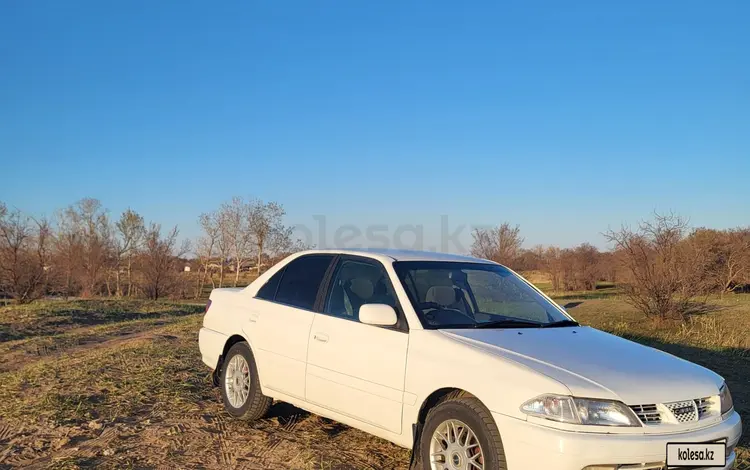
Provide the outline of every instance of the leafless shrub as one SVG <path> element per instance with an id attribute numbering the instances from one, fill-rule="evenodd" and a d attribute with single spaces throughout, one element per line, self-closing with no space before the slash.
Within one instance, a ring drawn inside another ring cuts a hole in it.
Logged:
<path id="1" fill-rule="evenodd" d="M 697 258 L 703 265 L 705 269 L 705 282 L 709 290 L 718 292 L 722 294 L 733 291 L 745 283 L 750 273 L 750 229 L 738 229 L 720 230 L 700 228 L 693 231 L 687 239 Z"/>
<path id="2" fill-rule="evenodd" d="M 514 268 L 521 253 L 521 247 L 525 238 L 520 236 L 520 228 L 517 224 L 514 228 L 508 222 L 504 222 L 500 226 L 491 228 L 476 228 L 472 233 L 473 241 L 471 249 L 472 256 L 491 260 L 510 267 Z"/>
<path id="3" fill-rule="evenodd" d="M 562 250 L 561 257 L 563 286 L 565 290 L 595 290 L 599 277 L 599 258 L 600 254 L 597 248 L 588 243 L 584 243 L 573 249 Z"/>
<path id="4" fill-rule="evenodd" d="M 43 295 L 46 288 L 49 257 L 50 228 L 46 219 L 36 220 L 24 215 L 18 210 L 9 211 L 5 205 L 0 202 L 0 293 L 4 293 L 20 303 L 27 303 Z"/>
<path id="5" fill-rule="evenodd" d="M 620 252 L 616 251 L 599 252 L 597 271 L 601 280 L 613 283 L 617 283 L 621 262 L 619 261 L 620 257 Z"/>
<path id="6" fill-rule="evenodd" d="M 178 229 L 175 227 L 162 236 L 160 224 L 151 223 L 145 234 L 142 253 L 139 260 L 141 273 L 143 277 L 143 289 L 147 297 L 154 300 L 171 294 L 179 287 L 180 263 L 179 257 L 188 251 L 188 247 L 184 245 L 178 248 Z"/>
<path id="7" fill-rule="evenodd" d="M 702 266 L 690 257 L 690 253 L 683 242 L 687 228 L 687 221 L 676 214 L 663 215 L 655 214 L 653 220 L 640 223 L 636 231 L 624 226 L 619 230 L 610 230 L 604 234 L 608 241 L 612 242 L 617 250 L 621 250 L 623 267 L 627 276 L 621 285 L 629 302 L 648 316 L 665 318 L 670 317 L 683 318 L 690 310 L 697 297 L 705 290 L 699 281 L 702 277 Z"/>
<path id="8" fill-rule="evenodd" d="M 544 269 L 544 247 L 541 245 L 537 245 L 529 249 L 522 249 L 516 260 L 514 269 L 522 272 L 543 271 Z"/>
<path id="9" fill-rule="evenodd" d="M 554 246 L 550 246 L 545 249 L 543 257 L 544 263 L 544 270 L 549 275 L 553 291 L 560 291 L 562 288 L 562 283 L 564 263 L 561 248 Z"/>

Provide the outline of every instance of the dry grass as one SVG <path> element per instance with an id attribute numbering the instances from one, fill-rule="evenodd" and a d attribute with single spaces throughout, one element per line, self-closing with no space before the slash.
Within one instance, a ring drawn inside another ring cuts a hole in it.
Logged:
<path id="1" fill-rule="evenodd" d="M 385 441 L 282 403 L 275 404 L 269 417 L 254 424 L 229 419 L 223 412 L 218 391 L 211 386 L 209 372 L 200 360 L 196 335 L 201 319 L 202 305 L 159 302 L 91 300 L 67 302 L 53 301 L 27 306 L 0 306 L 0 468 L 268 468 L 333 469 L 356 468 L 391 469 L 408 467 L 409 452 Z M 744 422 L 750 424 L 750 342 L 750 296 L 732 296 L 712 302 L 713 308 L 684 325 L 646 320 L 612 292 L 566 294 L 559 302 L 583 302 L 570 312 L 582 322 L 665 350 L 716 370 L 727 379 Z M 749 433 L 746 428 L 740 452 L 740 468 L 750 468 Z"/>
<path id="2" fill-rule="evenodd" d="M 89 311 L 94 318 L 109 319 L 91 327 L 78 321 L 60 322 L 64 327 L 58 335 L 50 334 L 50 328 L 32 329 L 29 337 L 0 343 L 1 349 L 15 353 L 15 361 L 0 377 L 0 468 L 270 468 L 330 469 L 353 468 L 405 468 L 409 452 L 380 439 L 282 403 L 275 403 L 268 418 L 251 424 L 229 419 L 222 409 L 219 393 L 212 385 L 208 369 L 200 362 L 196 334 L 201 322 L 202 306 L 167 303 L 122 304 L 115 301 L 41 303 L 35 307 L 0 307 L 0 325 L 15 332 L 27 329 L 36 317 L 41 323 L 50 317 L 79 317 L 80 311 Z M 43 340 L 52 346 L 39 355 L 35 344 Z"/>

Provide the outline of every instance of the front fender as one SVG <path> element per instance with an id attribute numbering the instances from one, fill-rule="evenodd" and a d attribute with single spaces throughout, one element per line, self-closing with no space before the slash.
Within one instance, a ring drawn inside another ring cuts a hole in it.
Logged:
<path id="1" fill-rule="evenodd" d="M 451 338 L 435 330 L 415 330 L 410 333 L 409 349 L 405 385 L 406 395 L 413 394 L 416 398 L 414 407 L 405 406 L 405 414 L 410 413 L 409 420 L 413 423 L 417 423 L 417 415 L 422 404 L 434 391 L 447 388 L 459 389 L 470 393 L 479 399 L 490 411 L 512 417 L 525 420 L 527 416 L 520 411 L 520 404 L 543 393 L 571 394 L 569 389 L 562 383 L 522 364 L 494 354 L 486 350 Z"/>

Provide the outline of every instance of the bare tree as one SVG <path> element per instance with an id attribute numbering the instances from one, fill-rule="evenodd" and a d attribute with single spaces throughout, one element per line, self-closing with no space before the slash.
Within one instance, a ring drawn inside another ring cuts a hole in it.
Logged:
<path id="1" fill-rule="evenodd" d="M 496 238 L 494 236 L 494 229 L 480 228 L 475 228 L 472 232 L 473 241 L 470 251 L 472 256 L 485 259 L 492 260 L 496 257 L 498 251 Z"/>
<path id="2" fill-rule="evenodd" d="M 70 260 L 69 273 L 74 271 L 73 264 L 78 264 L 76 271 L 80 274 L 80 281 L 83 297 L 97 294 L 107 267 L 113 257 L 112 232 L 107 214 L 98 200 L 90 198 L 85 198 L 65 209 L 59 216 L 61 220 L 60 224 L 66 229 L 65 237 L 70 242 L 75 241 L 75 246 L 69 254 L 78 254 L 78 260 Z"/>
<path id="3" fill-rule="evenodd" d="M 547 248 L 545 255 L 545 265 L 550 276 L 554 291 L 558 292 L 562 290 L 562 284 L 563 264 L 562 251 L 559 247 L 551 246 Z"/>
<path id="4" fill-rule="evenodd" d="M 195 293 L 195 298 L 199 297 L 205 283 L 206 278 L 211 271 L 211 264 L 215 255 L 217 239 L 219 235 L 219 228 L 217 222 L 215 213 L 204 213 L 199 216 L 199 223 L 204 233 L 198 240 L 196 244 L 196 253 L 199 263 L 199 269 L 196 281 L 197 283 Z M 213 286 L 213 275 L 211 275 L 211 281 Z"/>
<path id="5" fill-rule="evenodd" d="M 218 254 L 219 270 L 219 288 L 223 287 L 224 275 L 225 266 L 230 256 L 232 246 L 231 225 L 230 221 L 231 219 L 224 210 L 219 210 L 216 214 L 215 218 L 218 231 L 216 241 L 216 245 Z"/>
<path id="6" fill-rule="evenodd" d="M 238 286 L 241 269 L 243 264 L 251 255 L 252 244 L 252 237 L 250 226 L 252 219 L 252 206 L 244 202 L 242 198 L 238 197 L 234 197 L 231 202 L 223 204 L 220 211 L 227 237 L 230 251 L 229 253 L 232 258 L 235 272 L 234 287 Z"/>
<path id="7" fill-rule="evenodd" d="M 661 215 L 656 213 L 653 220 L 641 222 L 636 231 L 624 226 L 618 231 L 610 230 L 604 234 L 608 241 L 614 244 L 616 249 L 622 252 L 621 260 L 627 277 L 622 284 L 626 297 L 631 304 L 648 316 L 669 317 L 682 318 L 689 311 L 691 304 L 701 292 L 703 287 L 695 281 L 701 278 L 701 263 L 695 263 L 686 251 L 683 242 L 687 228 L 687 221 L 675 214 Z"/>
<path id="8" fill-rule="evenodd" d="M 291 243 L 291 229 L 284 226 L 282 222 L 285 211 L 280 203 L 272 202 L 265 202 L 261 200 L 255 200 L 250 203 L 249 222 L 249 230 L 252 237 L 257 258 L 256 265 L 258 275 L 260 275 L 264 254 L 285 250 Z"/>
<path id="9" fill-rule="evenodd" d="M 173 292 L 178 283 L 179 267 L 179 258 L 188 249 L 184 245 L 179 249 L 177 245 L 178 230 L 176 226 L 166 234 L 162 235 L 160 225 L 151 223 L 145 234 L 142 253 L 140 258 L 141 270 L 144 281 L 143 289 L 147 297 L 155 300 Z"/>
<path id="10" fill-rule="evenodd" d="M 488 259 L 510 267 L 514 266 L 519 257 L 524 238 L 520 236 L 520 228 L 517 224 L 514 228 L 507 222 L 503 222 L 500 226 L 491 228 L 475 228 L 472 234 L 474 240 L 472 244 L 471 251 L 472 256 Z"/>
<path id="11" fill-rule="evenodd" d="M 59 211 L 57 217 L 57 235 L 55 238 L 55 266 L 62 271 L 64 276 L 64 284 L 63 289 L 66 299 L 72 295 L 78 288 L 81 266 L 81 262 L 83 250 L 82 234 L 79 225 L 78 217 L 74 217 L 74 213 L 66 211 Z"/>
<path id="12" fill-rule="evenodd" d="M 116 261 L 115 265 L 116 279 L 116 295 L 119 297 L 123 295 L 121 283 L 121 268 L 123 261 L 126 263 L 126 271 L 128 287 L 127 292 L 127 296 L 132 296 L 133 291 L 132 272 L 133 259 L 141 243 L 145 233 L 144 218 L 131 209 L 127 209 L 116 223 L 117 236 L 115 239 Z"/>
<path id="13" fill-rule="evenodd" d="M 5 205 L 0 202 L 0 292 L 4 292 L 20 303 L 27 303 L 45 294 L 49 256 L 50 228 L 48 223 L 45 219 L 37 220 L 22 214 L 19 210 L 8 211 Z"/>

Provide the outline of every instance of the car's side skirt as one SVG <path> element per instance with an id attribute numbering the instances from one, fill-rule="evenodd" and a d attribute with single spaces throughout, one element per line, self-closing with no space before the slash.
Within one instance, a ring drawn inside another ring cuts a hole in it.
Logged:
<path id="1" fill-rule="evenodd" d="M 289 403 L 297 407 L 318 415 L 334 420 L 365 432 L 387 440 L 395 444 L 409 449 L 413 447 L 413 442 L 411 425 L 405 427 L 406 433 L 397 434 L 371 424 L 306 401 L 266 387 L 264 394 L 273 398 L 273 399 Z"/>

